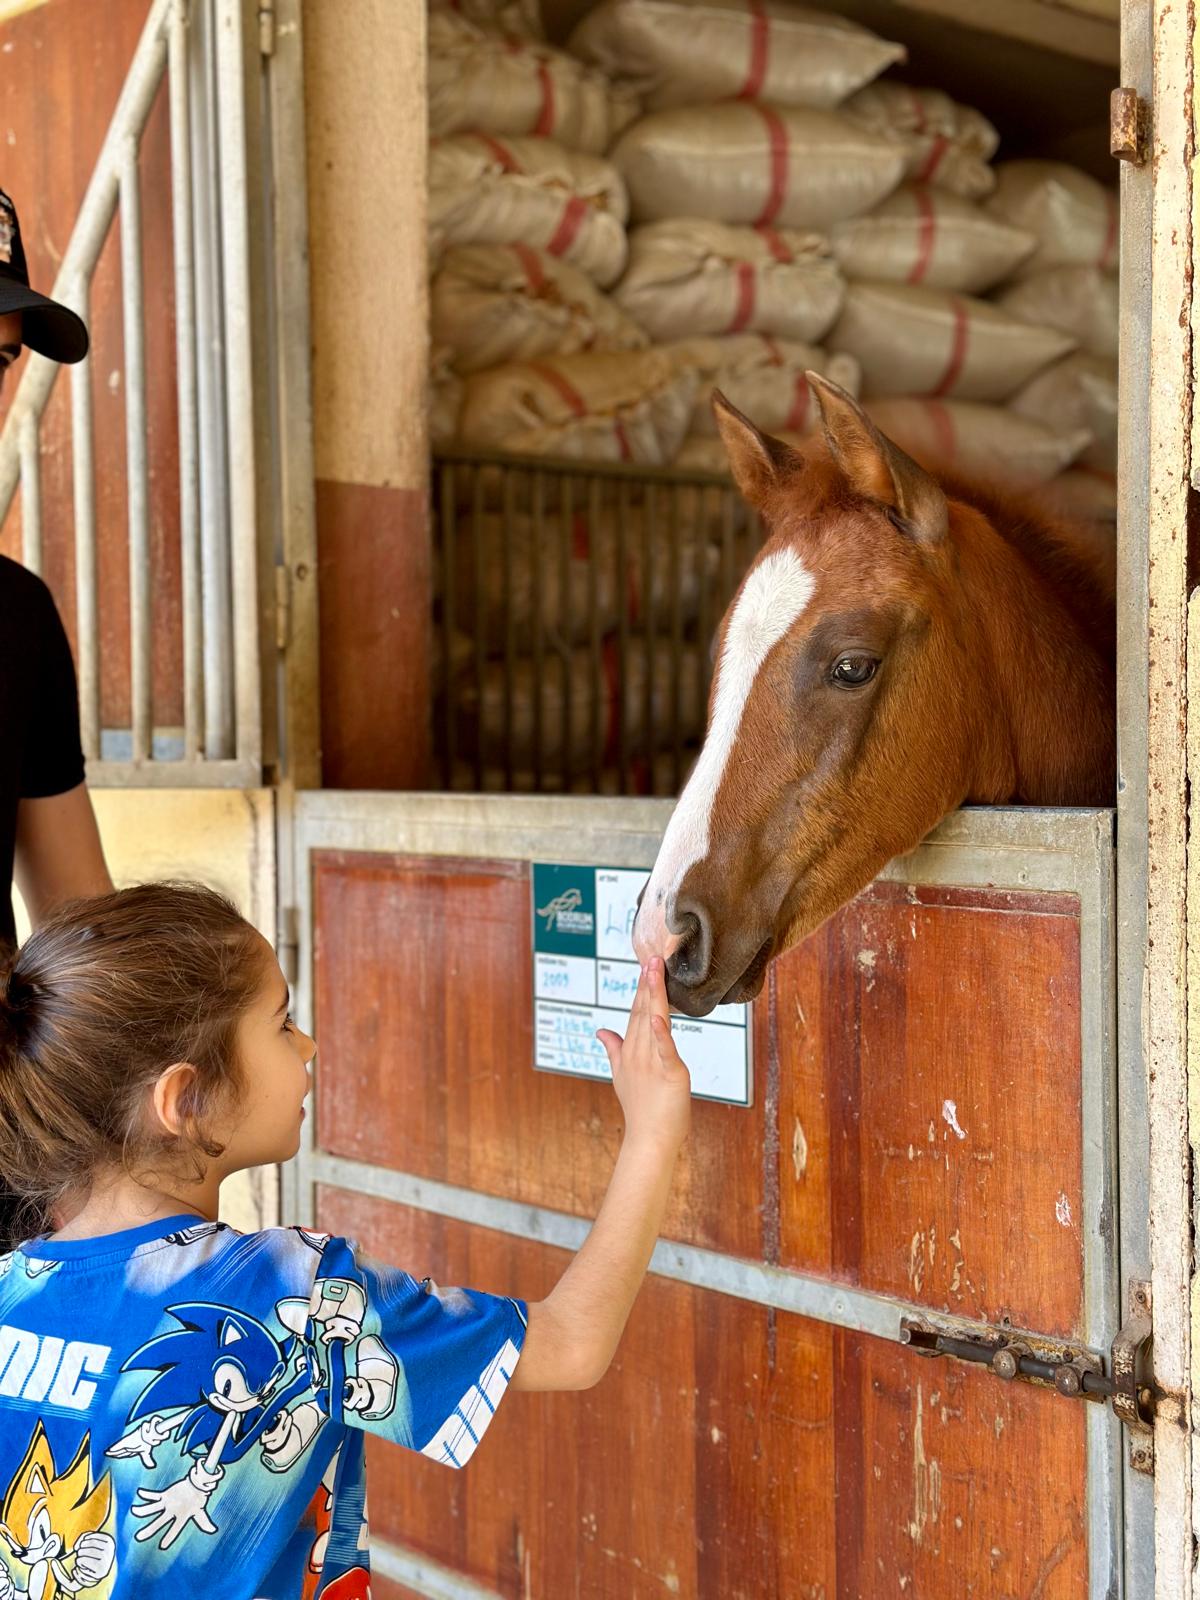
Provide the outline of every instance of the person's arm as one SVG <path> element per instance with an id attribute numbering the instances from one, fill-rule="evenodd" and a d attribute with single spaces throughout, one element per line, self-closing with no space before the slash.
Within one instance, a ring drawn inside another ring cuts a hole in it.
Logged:
<path id="1" fill-rule="evenodd" d="M 66 901 L 110 892 L 113 887 L 103 852 L 92 804 L 85 783 L 63 793 L 19 801 L 15 843 L 14 877 L 33 926 L 38 927 L 56 907 Z"/>
<path id="2" fill-rule="evenodd" d="M 657 958 L 643 971 L 625 1040 L 607 1030 L 599 1034 L 613 1069 L 614 1086 L 626 1118 L 626 1132 L 607 1193 L 587 1239 L 548 1297 L 528 1306 L 528 1326 L 522 1351 L 510 1384 L 515 1390 L 580 1390 L 595 1385 L 608 1369 L 645 1274 L 665 1213 L 675 1161 L 690 1123 L 690 1078 L 671 1037 L 663 964 Z"/>

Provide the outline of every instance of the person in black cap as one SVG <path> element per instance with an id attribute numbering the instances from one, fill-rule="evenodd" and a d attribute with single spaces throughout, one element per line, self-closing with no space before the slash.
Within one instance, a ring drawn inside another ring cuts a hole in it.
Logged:
<path id="1" fill-rule="evenodd" d="M 0 942 L 16 940 L 11 893 L 14 875 L 34 927 L 62 901 L 110 891 L 112 887 L 84 777 L 75 673 L 66 635 L 46 584 L 16 562 L 0 556 Z M 31 289 L 15 208 L 7 195 L 0 190 L 0 387 L 24 346 L 62 363 L 79 362 L 88 352 L 88 333 L 77 313 Z"/>

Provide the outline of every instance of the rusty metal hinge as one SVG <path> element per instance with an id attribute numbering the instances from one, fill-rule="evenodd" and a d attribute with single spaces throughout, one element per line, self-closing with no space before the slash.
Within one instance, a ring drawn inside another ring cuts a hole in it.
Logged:
<path id="1" fill-rule="evenodd" d="M 1153 1473 L 1153 1422 L 1156 1394 L 1151 1368 L 1151 1329 L 1149 1285 L 1139 1281 L 1130 1285 L 1128 1317 L 1112 1343 L 1107 1372 L 1101 1355 L 1080 1345 L 1007 1329 L 950 1324 L 905 1317 L 901 1320 L 900 1341 L 927 1358 L 944 1356 L 984 1366 L 1003 1381 L 1021 1381 L 1051 1389 L 1065 1398 L 1112 1404 L 1113 1410 L 1131 1432 L 1130 1462 L 1134 1470 Z"/>
<path id="2" fill-rule="evenodd" d="M 1128 87 L 1118 87 L 1110 93 L 1110 153 L 1113 157 L 1139 166 L 1145 160 L 1147 115 L 1145 104 L 1140 99 L 1135 89 Z"/>

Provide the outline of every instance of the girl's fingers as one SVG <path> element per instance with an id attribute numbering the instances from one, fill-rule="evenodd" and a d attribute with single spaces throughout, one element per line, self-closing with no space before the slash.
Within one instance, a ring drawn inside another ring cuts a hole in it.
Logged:
<path id="1" fill-rule="evenodd" d="M 623 1044 L 622 1037 L 611 1030 L 602 1029 L 597 1031 L 596 1036 L 604 1049 L 611 1068 L 615 1074 L 619 1063 Z"/>

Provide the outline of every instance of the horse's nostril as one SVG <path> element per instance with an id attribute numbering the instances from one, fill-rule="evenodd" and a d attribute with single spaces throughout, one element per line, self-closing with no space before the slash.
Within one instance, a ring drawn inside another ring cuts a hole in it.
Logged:
<path id="1" fill-rule="evenodd" d="M 694 902 L 676 903 L 673 920 L 679 935 L 679 943 L 667 964 L 668 975 L 679 985 L 690 988 L 702 984 L 707 976 L 711 960 L 711 939 L 709 922 L 703 907 Z"/>

